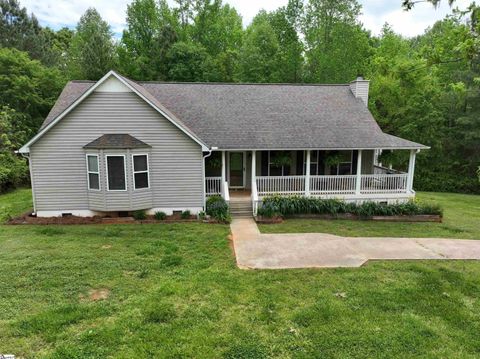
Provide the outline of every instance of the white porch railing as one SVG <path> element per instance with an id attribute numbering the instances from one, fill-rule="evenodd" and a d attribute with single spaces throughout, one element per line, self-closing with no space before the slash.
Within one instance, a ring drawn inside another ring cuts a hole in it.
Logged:
<path id="1" fill-rule="evenodd" d="M 218 194 L 221 194 L 221 186 L 221 177 L 206 177 L 205 180 L 205 190 L 206 196 L 210 196 Z"/>
<path id="2" fill-rule="evenodd" d="M 269 194 L 287 194 L 291 195 L 298 194 L 305 194 L 305 176 L 257 176 L 256 180 L 258 195 L 263 196 Z"/>
<path id="3" fill-rule="evenodd" d="M 330 195 L 381 194 L 390 193 L 407 193 L 407 180 L 408 174 L 404 173 L 400 174 L 379 174 L 361 175 L 360 186 L 360 193 L 357 192 L 357 175 L 336 175 L 314 176 L 310 176 L 310 188 L 309 192 L 311 196 Z M 271 194 L 290 195 L 305 195 L 305 176 L 256 176 L 256 192 L 259 196 L 263 196 Z"/>
<path id="4" fill-rule="evenodd" d="M 384 174 L 362 175 L 361 178 L 361 193 L 405 193 L 407 189 L 407 178 L 408 174 L 404 173 L 402 174 Z"/>
<path id="5" fill-rule="evenodd" d="M 355 194 L 356 186 L 356 175 L 326 175 L 322 176 L 310 176 L 310 192 L 312 195 L 331 194 Z"/>

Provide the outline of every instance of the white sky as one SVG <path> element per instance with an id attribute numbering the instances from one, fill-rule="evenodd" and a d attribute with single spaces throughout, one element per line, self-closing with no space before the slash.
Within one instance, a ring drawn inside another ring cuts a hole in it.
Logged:
<path id="1" fill-rule="evenodd" d="M 363 13 L 361 20 L 366 28 L 371 30 L 374 34 L 378 34 L 383 24 L 387 21 L 395 31 L 406 36 L 413 36 L 423 33 L 425 29 L 451 12 L 447 0 L 443 0 L 437 10 L 430 4 L 420 3 L 410 12 L 403 11 L 401 7 L 402 0 L 359 0 L 363 7 Z M 125 25 L 125 15 L 127 4 L 132 0 L 20 0 L 21 5 L 26 7 L 29 12 L 33 12 L 37 17 L 42 25 L 47 25 L 55 29 L 65 26 L 74 27 L 80 17 L 88 7 L 95 7 L 110 25 L 115 33 L 120 34 Z M 224 2 L 233 5 L 243 17 L 244 25 L 248 25 L 257 12 L 261 9 L 270 11 L 286 4 L 288 0 L 224 0 Z M 463 9 L 467 7 L 471 0 L 457 0 L 455 5 Z M 168 0 L 172 5 L 174 0 Z"/>

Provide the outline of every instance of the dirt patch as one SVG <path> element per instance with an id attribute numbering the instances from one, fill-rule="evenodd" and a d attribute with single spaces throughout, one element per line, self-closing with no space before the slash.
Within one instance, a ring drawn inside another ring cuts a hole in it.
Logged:
<path id="1" fill-rule="evenodd" d="M 110 290 L 106 288 L 99 288 L 95 289 L 90 289 L 87 296 L 80 294 L 80 296 L 79 296 L 81 300 L 96 301 L 104 300 L 108 299 L 108 298 L 110 294 Z"/>
<path id="2" fill-rule="evenodd" d="M 104 245 L 102 245 L 101 249 L 111 249 L 112 247 L 112 245 L 108 244 Z"/>

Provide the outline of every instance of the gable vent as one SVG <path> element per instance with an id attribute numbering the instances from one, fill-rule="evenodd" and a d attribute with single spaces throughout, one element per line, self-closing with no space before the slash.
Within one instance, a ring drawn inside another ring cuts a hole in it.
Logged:
<path id="1" fill-rule="evenodd" d="M 362 77 L 360 76 L 355 80 L 350 83 L 350 88 L 353 94 L 356 98 L 360 98 L 364 103 L 367 107 L 368 106 L 369 86 L 369 80 L 366 80 Z"/>

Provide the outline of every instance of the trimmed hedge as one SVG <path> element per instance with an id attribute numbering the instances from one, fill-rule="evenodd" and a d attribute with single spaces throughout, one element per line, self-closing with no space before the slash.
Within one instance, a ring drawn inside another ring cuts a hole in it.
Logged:
<path id="1" fill-rule="evenodd" d="M 385 204 L 373 202 L 363 202 L 362 204 L 348 203 L 335 199 L 322 199 L 310 197 L 294 196 L 268 196 L 263 199 L 263 204 L 258 210 L 259 215 L 267 217 L 272 217 L 277 215 L 281 215 L 285 216 L 299 214 L 327 214 L 331 215 L 344 214 L 353 214 L 360 217 L 381 216 L 412 215 L 443 215 L 443 211 L 441 207 L 435 204 L 423 204 L 413 201 L 395 204 Z"/>

